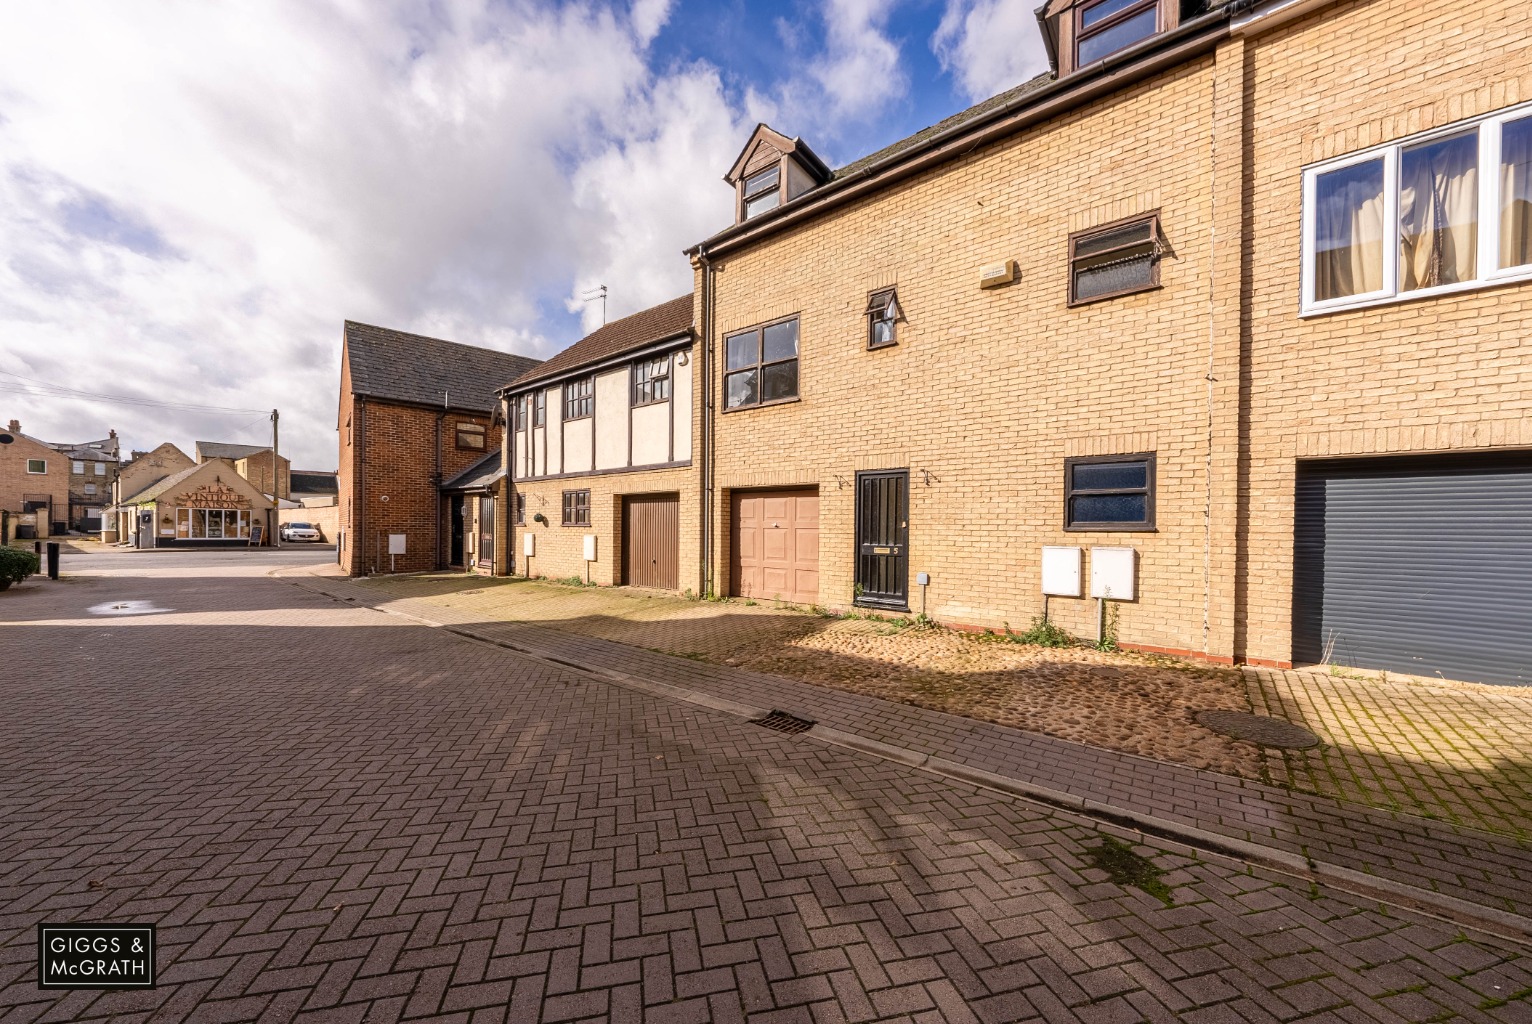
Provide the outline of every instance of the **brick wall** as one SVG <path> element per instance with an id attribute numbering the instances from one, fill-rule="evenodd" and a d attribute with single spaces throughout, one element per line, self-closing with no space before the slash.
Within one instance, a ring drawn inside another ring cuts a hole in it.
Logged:
<path id="1" fill-rule="evenodd" d="M 1376 0 L 1344 3 L 1250 42 L 1247 64 L 1253 111 L 1244 141 L 1251 199 L 1248 241 L 1249 409 L 1243 458 L 1241 563 L 1248 632 L 1239 638 L 1240 655 L 1283 662 L 1290 657 L 1294 478 L 1297 460 L 1335 456 L 1532 447 L 1532 366 L 1525 351 L 1532 330 L 1532 285 L 1523 283 L 1299 319 L 1300 167 L 1532 99 L 1525 5 L 1502 0 L 1460 6 Z"/>
<path id="2" fill-rule="evenodd" d="M 583 539 L 588 533 L 597 535 L 597 560 L 589 565 L 590 580 L 603 586 L 623 583 L 622 495 L 675 492 L 679 494 L 678 555 L 679 589 L 701 592 L 699 560 L 700 530 L 699 475 L 693 467 L 643 472 L 578 476 L 555 480 L 515 482 L 516 489 L 526 496 L 525 524 L 514 527 L 516 535 L 508 554 L 514 557 L 514 574 L 550 578 L 586 577 L 587 567 L 583 557 Z M 589 526 L 562 526 L 562 492 L 587 488 L 591 491 L 591 522 Z M 521 537 L 528 533 L 535 538 L 535 554 L 528 566 Z M 548 520 L 545 524 L 534 521 L 539 512 Z"/>
<path id="3" fill-rule="evenodd" d="M 449 525 L 434 475 L 440 465 L 440 479 L 449 479 L 501 445 L 500 428 L 490 428 L 490 414 L 440 410 L 355 399 L 349 392 L 349 372 L 343 367 L 340 409 L 339 523 L 346 540 L 339 554 L 340 564 L 352 574 L 389 570 L 387 534 L 406 534 L 406 554 L 393 560 L 394 570 L 401 572 L 432 570 L 446 563 Z M 456 426 L 459 422 L 480 424 L 486 428 L 486 450 L 463 450 L 456 447 Z"/>

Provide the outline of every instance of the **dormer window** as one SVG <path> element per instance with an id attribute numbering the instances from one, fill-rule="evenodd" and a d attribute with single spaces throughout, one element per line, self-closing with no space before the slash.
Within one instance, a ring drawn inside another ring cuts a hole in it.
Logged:
<path id="1" fill-rule="evenodd" d="M 789 138 L 761 123 L 752 135 L 724 180 L 736 188 L 736 223 L 744 222 L 790 202 L 806 192 L 830 180 L 831 171 L 801 139 Z"/>
<path id="2" fill-rule="evenodd" d="M 781 201 L 780 178 L 780 166 L 774 166 L 746 179 L 744 185 L 744 218 L 748 219 L 780 205 Z"/>
<path id="3" fill-rule="evenodd" d="M 1161 33 L 1169 32 L 1179 27 L 1183 7 L 1189 7 L 1189 0 L 1048 0 L 1040 13 L 1050 63 L 1061 77 L 1098 63 Z"/>
<path id="4" fill-rule="evenodd" d="M 1077 66 L 1085 66 L 1153 35 L 1156 31 L 1158 11 L 1158 0 L 1098 0 L 1077 8 L 1078 20 L 1076 33 L 1077 49 Z"/>

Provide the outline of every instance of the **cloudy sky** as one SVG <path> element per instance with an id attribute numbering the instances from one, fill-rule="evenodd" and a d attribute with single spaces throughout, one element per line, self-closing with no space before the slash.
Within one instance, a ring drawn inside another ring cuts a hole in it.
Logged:
<path id="1" fill-rule="evenodd" d="M 836 167 L 1035 74 L 1045 63 L 1030 2 L 1015 0 L 833 0 L 779 4 L 674 0 L 557 4 L 535 0 L 52 0 L 0 9 L 0 423 L 18 417 L 25 432 L 48 440 L 89 441 L 115 427 L 128 447 L 269 439 L 268 409 L 281 409 L 281 448 L 301 468 L 333 468 L 341 322 L 347 318 L 545 358 L 599 324 L 600 306 L 579 301 L 595 284 L 607 284 L 612 318 L 688 291 L 691 271 L 680 250 L 728 224 L 733 196 L 720 179 L 757 120 L 803 138 Z"/>

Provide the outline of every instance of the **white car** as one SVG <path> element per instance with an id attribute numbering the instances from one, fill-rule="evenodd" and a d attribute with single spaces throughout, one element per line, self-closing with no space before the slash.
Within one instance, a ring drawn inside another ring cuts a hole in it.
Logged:
<path id="1" fill-rule="evenodd" d="M 321 532 L 308 523 L 300 522 L 293 522 L 281 525 L 279 538 L 284 541 L 322 541 Z"/>

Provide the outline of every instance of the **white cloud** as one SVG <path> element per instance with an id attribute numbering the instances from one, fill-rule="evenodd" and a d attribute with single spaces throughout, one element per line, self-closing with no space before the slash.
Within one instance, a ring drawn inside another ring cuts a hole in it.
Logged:
<path id="1" fill-rule="evenodd" d="M 1012 0 L 948 0 L 942 19 L 932 41 L 932 48 L 946 71 L 954 75 L 960 88 L 967 97 L 976 102 L 1018 85 L 1049 69 L 1047 59 L 1032 4 L 1017 3 Z"/>
<path id="2" fill-rule="evenodd" d="M 539 314 L 590 280 L 613 286 L 613 315 L 685 292 L 691 275 L 680 249 L 727 223 L 729 196 L 717 178 L 743 137 L 714 72 L 702 65 L 654 73 L 644 51 L 670 15 L 670 0 L 639 0 L 621 11 L 586 2 L 557 8 L 537 0 L 443 0 L 426 6 L 403 0 L 290 0 L 259 5 L 92 2 L 24 5 L 9 12 L 0 54 L 0 368 L 88 390 L 283 411 L 283 446 L 301 466 L 332 467 L 340 327 L 346 317 L 544 356 L 573 339 L 539 335 Z M 18 414 L 28 432 L 60 441 L 100 436 L 113 425 L 136 448 L 198 439 L 259 440 L 264 422 L 21 396 L 0 383 L 0 421 Z"/>

